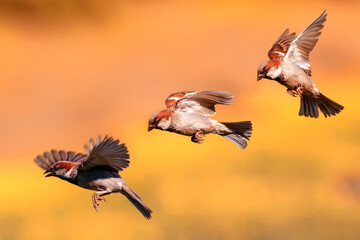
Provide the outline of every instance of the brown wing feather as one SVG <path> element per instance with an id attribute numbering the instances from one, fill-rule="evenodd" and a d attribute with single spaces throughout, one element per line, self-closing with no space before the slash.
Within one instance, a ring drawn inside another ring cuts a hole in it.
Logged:
<path id="1" fill-rule="evenodd" d="M 175 103 L 168 106 L 171 108 L 182 111 L 189 111 L 189 110 L 208 116 L 215 115 L 215 105 L 218 104 L 228 105 L 233 103 L 233 99 L 234 95 L 228 92 L 222 91 L 202 91 L 198 92 L 180 92 L 185 94 L 181 98 L 179 93 L 175 93 L 178 95 L 173 94 L 169 96 L 174 96 L 179 97 Z M 175 100 L 175 97 L 170 98 Z"/>
<path id="2" fill-rule="evenodd" d="M 296 37 L 295 32 L 289 34 L 289 29 L 286 29 L 282 35 L 277 39 L 270 50 L 269 49 L 268 55 L 270 59 L 270 60 L 279 59 L 283 59 L 287 52 L 289 48 L 291 43 Z"/>
<path id="3" fill-rule="evenodd" d="M 293 62 L 303 69 L 307 75 L 311 76 L 311 67 L 309 57 L 310 52 L 312 51 L 316 44 L 319 36 L 326 20 L 327 15 L 326 10 L 303 31 L 291 44 L 287 54 L 284 60 L 289 60 Z"/>
<path id="4" fill-rule="evenodd" d="M 311 70 L 307 69 L 304 69 L 303 67 L 303 71 L 310 77 L 312 74 Z"/>
<path id="5" fill-rule="evenodd" d="M 86 144 L 84 148 L 89 150 L 87 162 L 86 160 L 81 168 L 82 169 L 89 169 L 96 166 L 110 166 L 118 171 L 122 171 L 123 169 L 128 167 L 130 162 L 128 161 L 129 157 L 128 151 L 125 144 L 119 144 L 119 140 L 114 140 L 111 136 L 109 139 L 106 135 L 102 141 L 100 141 L 100 136 L 99 136 L 95 145 L 92 139 L 90 139 L 90 148 Z"/>
<path id="6" fill-rule="evenodd" d="M 66 152 L 62 150 L 59 151 L 55 150 L 51 150 L 51 152 L 46 152 L 42 155 L 38 155 L 34 160 L 35 163 L 39 166 L 45 170 L 49 169 L 54 163 L 61 161 L 78 162 L 82 162 L 86 161 L 87 157 L 86 155 L 80 153 L 70 152 Z"/>
<path id="7" fill-rule="evenodd" d="M 179 100 L 183 99 L 186 94 L 194 92 L 195 91 L 181 91 L 183 92 L 179 92 L 173 93 L 166 98 L 165 102 L 166 108 L 170 108 L 176 105 Z"/>

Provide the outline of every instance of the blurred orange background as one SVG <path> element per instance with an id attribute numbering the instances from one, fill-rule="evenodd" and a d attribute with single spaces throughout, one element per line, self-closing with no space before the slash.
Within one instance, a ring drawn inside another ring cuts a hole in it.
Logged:
<path id="1" fill-rule="evenodd" d="M 79 0 L 14 0 L 0 2 L 0 186 L 2 193 L 0 200 L 0 239 L 277 239 L 360 239 L 360 97 L 360 78 L 357 74 L 360 62 L 360 3 L 355 1 L 306 1 L 296 2 L 270 1 L 175 1 L 155 0 L 151 1 Z M 121 193 L 106 196 L 107 202 L 101 204 L 99 214 L 92 209 L 91 192 L 55 178 L 43 178 L 42 170 L 31 161 L 35 156 L 53 148 L 83 152 L 82 144 L 99 135 L 109 134 L 127 144 L 131 157 L 130 167 L 120 174 L 154 212 L 152 220 L 146 221 Z M 261 62 L 267 60 L 267 52 L 274 42 L 287 27 L 298 34 L 322 13 L 325 8 L 329 14 L 317 45 L 310 56 L 313 70 L 313 79 L 322 93 L 345 106 L 345 110 L 335 117 L 313 119 L 297 116 L 301 100 L 288 96 L 285 88 L 274 82 L 264 80 L 256 82 L 256 71 Z M 210 134 L 202 145 L 192 143 L 188 137 L 161 131 L 147 132 L 147 121 L 153 113 L 164 108 L 164 100 L 170 93 L 184 90 L 224 90 L 236 94 L 233 106 L 219 106 L 215 119 L 226 121 L 252 120 L 254 129 L 252 139 L 244 152 L 226 139 Z"/>

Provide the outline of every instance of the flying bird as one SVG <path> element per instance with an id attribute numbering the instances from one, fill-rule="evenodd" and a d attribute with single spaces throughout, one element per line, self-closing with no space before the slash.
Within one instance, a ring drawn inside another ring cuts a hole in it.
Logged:
<path id="1" fill-rule="evenodd" d="M 325 117 L 329 117 L 340 112 L 344 107 L 341 105 L 328 98 L 319 91 L 310 77 L 312 73 L 309 58 L 309 54 L 315 46 L 322 29 L 326 20 L 327 15 L 324 11 L 319 17 L 304 30 L 297 38 L 294 32 L 290 34 L 288 29 L 277 39 L 268 53 L 270 60 L 262 63 L 259 67 L 257 73 L 257 79 L 258 81 L 264 78 L 274 80 L 287 87 L 287 91 L 292 97 L 301 96 L 301 105 L 299 115 L 308 117 L 317 118 L 319 115 L 319 108 Z"/>
<path id="2" fill-rule="evenodd" d="M 148 131 L 156 129 L 177 133 L 182 135 L 191 136 L 191 140 L 196 143 L 202 143 L 204 140 L 204 135 L 211 133 L 220 135 L 231 141 L 244 150 L 247 145 L 247 143 L 252 133 L 252 125 L 250 121 L 234 122 L 220 122 L 208 117 L 215 115 L 215 104 L 229 105 L 232 104 L 234 95 L 228 92 L 220 91 L 185 91 L 174 93 L 167 97 L 166 102 L 165 100 L 166 109 L 155 113 L 150 117 L 148 125 Z"/>
<path id="3" fill-rule="evenodd" d="M 119 144 L 119 140 L 115 140 L 111 137 L 106 136 L 102 141 L 99 135 L 95 143 L 91 138 L 89 147 L 85 144 L 86 154 L 71 152 L 52 150 L 36 157 L 34 160 L 36 164 L 45 170 L 46 177 L 54 176 L 83 188 L 96 191 L 92 197 L 93 205 L 96 211 L 99 205 L 98 201 L 105 201 L 104 196 L 112 193 L 119 192 L 126 196 L 130 201 L 141 213 L 145 218 L 150 219 L 152 212 L 135 192 L 129 188 L 119 174 L 118 171 L 121 171 L 129 166 L 129 156 L 127 148 L 124 144 Z"/>

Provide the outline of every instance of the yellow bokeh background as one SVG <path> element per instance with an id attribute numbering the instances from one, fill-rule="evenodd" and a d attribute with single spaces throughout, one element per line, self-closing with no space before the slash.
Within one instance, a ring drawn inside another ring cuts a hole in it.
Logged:
<path id="1" fill-rule="evenodd" d="M 138 0 L 134 1 L 56 0 L 14 0 L 0 2 L 0 239 L 248 239 L 360 239 L 360 96 L 360 79 L 358 72 L 360 61 L 360 3 L 355 1 L 246 1 Z M 82 144 L 99 135 L 109 134 L 127 144 L 131 157 L 131 167 L 120 173 L 130 188 L 136 191 L 153 211 L 153 218 L 147 222 L 121 193 L 106 196 L 107 202 L 101 204 L 99 214 L 93 210 L 91 199 L 92 192 L 53 178 L 43 178 L 42 170 L 31 161 L 35 156 L 53 148 L 83 152 Z M 289 96 L 285 88 L 274 82 L 264 80 L 256 82 L 256 71 L 261 62 L 267 60 L 267 52 L 275 40 L 286 28 L 299 33 L 325 9 L 329 14 L 318 44 L 310 55 L 314 80 L 322 93 L 345 106 L 345 110 L 335 117 L 312 119 L 298 116 L 300 100 Z M 215 118 L 221 121 L 251 120 L 253 124 L 253 137 L 244 151 L 220 136 L 208 135 L 202 145 L 192 143 L 189 137 L 158 131 L 147 132 L 147 121 L 154 112 L 164 108 L 164 100 L 170 93 L 184 90 L 223 90 L 235 93 L 235 103 L 230 106 L 218 106 Z"/>

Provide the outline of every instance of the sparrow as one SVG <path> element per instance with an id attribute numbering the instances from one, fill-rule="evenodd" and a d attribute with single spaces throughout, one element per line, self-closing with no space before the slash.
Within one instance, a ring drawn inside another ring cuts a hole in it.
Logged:
<path id="1" fill-rule="evenodd" d="M 327 16 L 326 10 L 298 36 L 294 32 L 289 35 L 289 29 L 286 29 L 282 35 L 277 39 L 268 53 L 270 60 L 262 63 L 257 70 L 257 79 L 258 81 L 264 78 L 271 80 L 274 80 L 287 87 L 287 91 L 292 97 L 301 96 L 301 105 L 299 115 L 307 117 L 318 118 L 319 114 L 319 110 L 323 113 L 325 117 L 330 117 L 340 112 L 344 107 L 341 105 L 328 98 L 319 91 L 310 77 L 312 73 L 309 58 L 309 54 L 315 46 L 317 42 Z"/>
<path id="2" fill-rule="evenodd" d="M 208 117 L 215 115 L 215 104 L 229 105 L 232 104 L 234 95 L 228 92 L 222 91 L 184 91 L 174 93 L 167 97 L 166 102 L 165 100 L 166 109 L 155 113 L 150 117 L 148 125 L 148 131 L 155 129 L 178 133 L 182 135 L 191 136 L 192 142 L 201 143 L 204 141 L 204 135 L 211 133 L 220 135 L 233 142 L 242 149 L 246 149 L 247 143 L 252 133 L 252 124 L 250 121 L 234 122 L 220 122 Z"/>
<path id="3" fill-rule="evenodd" d="M 127 197 L 130 201 L 141 213 L 145 218 L 150 219 L 152 212 L 141 199 L 139 195 L 129 188 L 119 174 L 118 171 L 121 171 L 129 166 L 129 156 L 127 148 L 124 144 L 119 144 L 119 140 L 115 140 L 111 137 L 106 136 L 102 141 L 99 135 L 95 143 L 91 138 L 89 147 L 85 144 L 85 148 L 86 154 L 71 152 L 53 150 L 46 152 L 42 155 L 38 155 L 34 160 L 36 164 L 45 170 L 46 177 L 54 176 L 83 188 L 96 191 L 92 197 L 93 206 L 98 212 L 99 201 L 105 202 L 103 196 L 117 192 L 121 193 Z"/>

